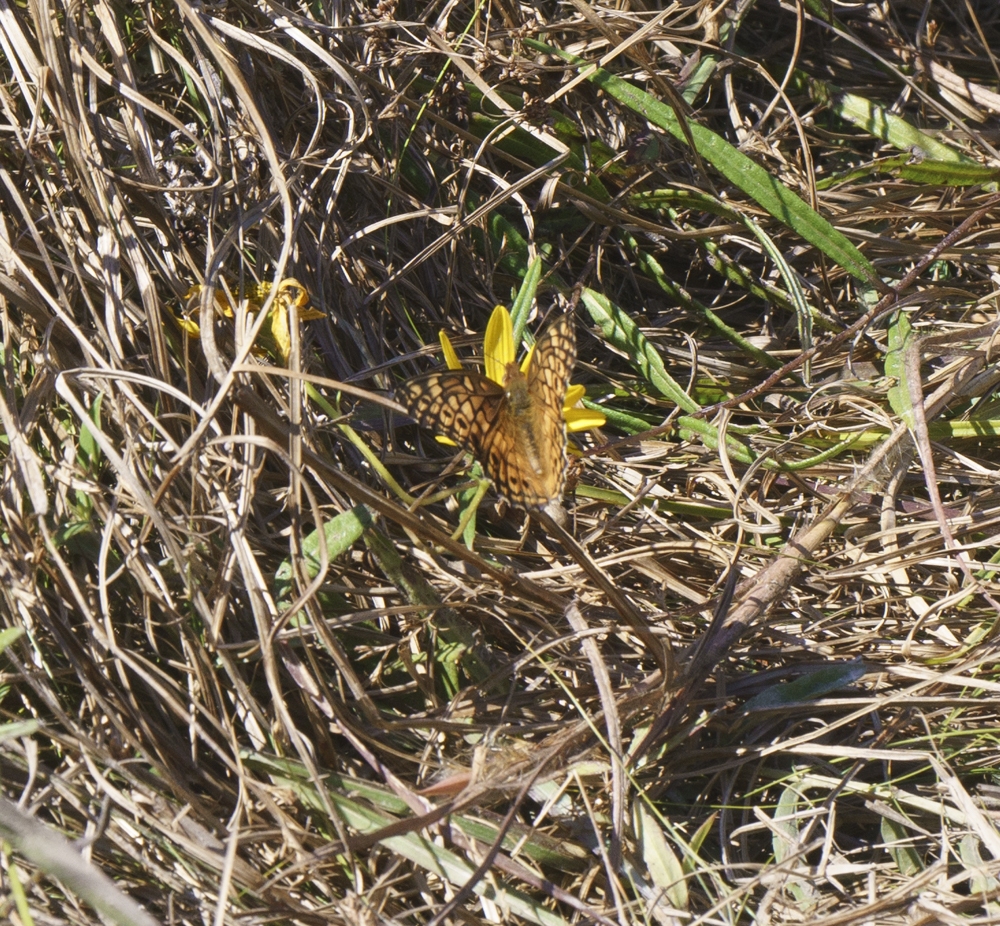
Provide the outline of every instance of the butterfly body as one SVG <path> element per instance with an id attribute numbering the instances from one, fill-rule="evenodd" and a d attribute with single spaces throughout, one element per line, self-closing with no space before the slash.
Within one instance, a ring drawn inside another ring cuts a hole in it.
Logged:
<path id="1" fill-rule="evenodd" d="M 493 480 L 500 494 L 523 508 L 544 508 L 560 500 L 564 484 L 566 464 L 566 432 L 562 409 L 575 358 L 575 337 L 570 316 L 559 316 L 539 339 L 525 374 L 515 363 L 507 364 L 502 386 L 482 374 L 461 370 L 451 370 L 410 381 L 400 389 L 399 398 L 418 422 L 444 435 L 476 457 Z"/>

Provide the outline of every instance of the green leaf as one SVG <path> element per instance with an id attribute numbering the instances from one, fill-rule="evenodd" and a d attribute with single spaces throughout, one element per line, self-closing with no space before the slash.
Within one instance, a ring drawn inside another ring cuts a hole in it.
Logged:
<path id="1" fill-rule="evenodd" d="M 643 800 L 637 800 L 634 806 L 636 841 L 650 879 L 676 911 L 687 911 L 689 906 L 689 898 L 684 870 L 680 862 L 670 846 L 655 816 Z"/>
<path id="2" fill-rule="evenodd" d="M 321 536 L 325 539 L 326 549 L 329 562 L 333 562 L 345 553 L 363 534 L 374 523 L 372 513 L 363 505 L 359 505 L 338 515 L 323 525 L 321 534 L 319 530 L 313 531 L 304 538 L 301 545 L 303 557 L 303 572 L 308 579 L 314 578 L 319 572 L 321 565 Z M 276 586 L 275 591 L 278 601 L 282 600 L 290 594 L 293 581 L 293 573 L 291 561 L 286 559 L 279 567 L 275 574 Z"/>
<path id="3" fill-rule="evenodd" d="M 983 861 L 980 851 L 980 842 L 978 837 L 969 833 L 961 838 L 958 848 L 958 854 L 965 869 L 970 872 L 969 886 L 972 893 L 978 895 L 990 894 L 995 897 L 1000 883 L 990 872 L 990 867 Z M 992 908 L 996 908 L 996 904 L 991 904 Z M 996 909 L 990 911 L 995 915 Z"/>
<path id="4" fill-rule="evenodd" d="M 31 908 L 25 892 L 19 868 L 16 864 L 8 863 L 7 872 L 7 879 L 9 883 L 10 892 L 15 902 L 19 917 L 25 926 L 34 926 L 35 922 L 31 913 Z"/>
<path id="5" fill-rule="evenodd" d="M 895 380 L 895 384 L 887 390 L 887 399 L 891 408 L 912 432 L 915 424 L 912 396 L 922 394 L 922 384 L 916 383 L 912 392 L 907 370 L 906 357 L 907 351 L 912 349 L 916 338 L 907 314 L 902 311 L 897 311 L 892 318 L 888 330 L 888 349 L 885 361 L 885 374 Z"/>
<path id="6" fill-rule="evenodd" d="M 33 720 L 13 722 L 0 725 L 0 743 L 10 739 L 28 737 L 34 735 L 40 727 L 40 722 Z"/>
<path id="7" fill-rule="evenodd" d="M 749 700 L 744 706 L 742 713 L 779 708 L 788 704 L 812 701 L 852 684 L 864 676 L 868 670 L 860 663 L 846 663 L 819 669 L 790 682 L 772 686 Z"/>
<path id="8" fill-rule="evenodd" d="M 473 467 L 474 474 L 478 474 L 472 487 L 468 489 L 459 491 L 458 498 L 460 517 L 459 527 L 463 541 L 468 549 L 473 550 L 476 537 L 478 509 L 490 485 L 490 480 L 483 477 L 481 465 L 477 462 Z"/>
<path id="9" fill-rule="evenodd" d="M 772 836 L 772 845 L 775 861 L 779 864 L 787 861 L 791 863 L 800 853 L 802 847 L 798 813 L 800 806 L 806 802 L 796 788 L 790 786 L 783 789 L 779 798 L 770 827 Z M 800 878 L 790 877 L 785 883 L 786 889 L 795 899 L 800 909 L 808 910 L 814 907 L 816 902 L 815 888 L 809 881 Z"/>
<path id="10" fill-rule="evenodd" d="M 494 211 L 489 214 L 486 225 L 489 235 L 489 244 L 494 254 L 500 255 L 497 261 L 497 269 L 518 279 L 525 278 L 529 254 L 528 242 L 523 236 L 522 231 L 509 220 L 500 211 Z M 484 244 L 482 237 L 478 237 L 482 248 Z"/>
<path id="11" fill-rule="evenodd" d="M 644 379 L 666 397 L 686 411 L 693 413 L 699 411 L 698 405 L 667 372 L 661 356 L 645 337 L 631 318 L 602 294 L 588 288 L 583 290 L 581 298 L 595 324 L 599 327 L 602 337 L 609 343 L 625 353 Z"/>
<path id="12" fill-rule="evenodd" d="M 701 848 L 707 838 L 713 830 L 717 815 L 713 813 L 702 823 L 689 840 L 689 852 L 684 859 L 683 866 L 685 872 L 691 874 L 705 866 L 698 857 Z"/>
<path id="13" fill-rule="evenodd" d="M 770 214 L 820 250 L 852 276 L 862 281 L 878 285 L 879 277 L 875 269 L 859 250 L 841 233 L 794 193 L 723 138 L 705 127 L 689 120 L 686 127 L 699 155 Z M 682 142 L 687 143 L 687 134 L 672 109 L 641 89 L 578 57 L 534 40 L 525 39 L 526 46 L 563 59 L 581 67 L 592 82 L 611 96 Z"/>
<path id="14" fill-rule="evenodd" d="M 10 627 L 0 631 L 0 654 L 17 639 L 25 633 L 24 627 Z"/>
<path id="15" fill-rule="evenodd" d="M 827 103 L 835 114 L 899 150 L 917 153 L 917 160 L 924 158 L 943 163 L 981 167 L 977 162 L 910 125 L 905 119 L 890 112 L 867 98 L 846 92 L 832 84 L 819 80 L 809 80 L 809 87 L 814 99 Z"/>
<path id="16" fill-rule="evenodd" d="M 96 464 L 100 461 L 102 453 L 88 421 L 83 421 L 81 427 L 79 437 L 79 447 L 89 469 L 93 469 Z M 100 430 L 101 408 L 103 394 L 99 392 L 89 410 L 90 421 L 96 430 Z"/>
<path id="17" fill-rule="evenodd" d="M 540 257 L 535 257 L 529 266 L 517 295 L 513 302 L 510 312 L 513 324 L 513 338 L 515 349 L 521 344 L 529 313 L 534 301 L 543 270 L 543 263 Z"/>
<path id="18" fill-rule="evenodd" d="M 880 829 L 882 838 L 889 854 L 895 863 L 901 875 L 906 878 L 911 878 L 923 871 L 924 866 L 920 856 L 910 843 L 912 835 L 903 825 L 886 816 L 882 816 Z"/>
<path id="19" fill-rule="evenodd" d="M 817 181 L 817 189 L 824 190 L 847 183 L 861 181 L 885 174 L 898 177 L 916 183 L 935 186 L 967 186 L 994 183 L 1000 180 L 1000 169 L 977 163 L 959 163 L 920 157 L 910 153 L 879 159 L 853 169 L 837 173 Z"/>
<path id="20" fill-rule="evenodd" d="M 799 827 L 797 817 L 801 796 L 797 790 L 791 787 L 785 787 L 781 792 L 774 814 L 774 818 L 771 823 L 772 845 L 775 861 L 780 863 L 794 856 L 799 848 Z"/>

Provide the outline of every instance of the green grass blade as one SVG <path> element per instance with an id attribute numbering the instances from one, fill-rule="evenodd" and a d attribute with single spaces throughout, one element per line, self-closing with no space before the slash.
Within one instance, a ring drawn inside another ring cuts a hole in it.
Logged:
<path id="1" fill-rule="evenodd" d="M 915 390 L 911 392 L 905 359 L 906 353 L 915 337 L 907 314 L 901 311 L 896 313 L 888 328 L 888 349 L 885 361 L 885 374 L 895 379 L 895 384 L 888 389 L 887 397 L 890 407 L 912 432 L 915 425 L 915 416 L 912 396 L 921 394 L 921 384 L 915 384 Z"/>
<path id="2" fill-rule="evenodd" d="M 580 298 L 606 341 L 625 353 L 644 379 L 665 396 L 687 412 L 694 413 L 699 411 L 699 406 L 667 372 L 662 357 L 645 337 L 631 318 L 602 294 L 585 288 Z"/>
<path id="3" fill-rule="evenodd" d="M 325 541 L 328 560 L 331 564 L 347 551 L 373 523 L 372 513 L 363 505 L 359 505 L 338 515 L 325 523 L 322 528 L 322 539 L 320 530 L 313 531 L 302 540 L 302 548 L 304 574 L 310 579 L 315 577 L 318 573 L 321 561 L 321 539 Z M 290 593 L 293 580 L 293 573 L 291 561 L 285 559 L 276 572 L 275 594 L 278 600 L 282 600 Z"/>
<path id="4" fill-rule="evenodd" d="M 809 80 L 811 95 L 819 102 L 826 102 L 834 113 L 848 122 L 902 151 L 912 151 L 941 164 L 967 165 L 981 167 L 978 163 L 909 124 L 905 119 L 890 112 L 871 100 L 842 90 L 834 85 L 818 80 Z"/>
<path id="5" fill-rule="evenodd" d="M 879 285 L 879 277 L 875 269 L 859 250 L 840 232 L 764 169 L 743 154 L 718 134 L 690 120 L 687 125 L 699 155 L 770 214 L 816 247 L 857 280 Z M 588 78 L 601 89 L 680 141 L 686 142 L 686 134 L 672 109 L 641 89 L 578 57 L 533 40 L 524 40 L 527 46 L 586 68 Z"/>

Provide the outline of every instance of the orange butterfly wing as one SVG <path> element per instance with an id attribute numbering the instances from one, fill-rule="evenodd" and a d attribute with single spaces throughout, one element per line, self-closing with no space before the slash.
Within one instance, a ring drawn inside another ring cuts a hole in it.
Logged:
<path id="1" fill-rule="evenodd" d="M 532 408 L 532 429 L 542 470 L 538 473 L 540 505 L 560 498 L 564 486 L 567 462 L 566 449 L 566 427 L 563 411 L 566 393 L 576 360 L 576 344 L 572 316 L 562 314 L 549 326 L 538 341 L 527 372 L 527 386 Z"/>
<path id="2" fill-rule="evenodd" d="M 560 316 L 540 337 L 525 377 L 513 363 L 508 369 L 503 387 L 480 374 L 466 371 L 447 371 L 412 380 L 399 389 L 397 396 L 417 422 L 451 439 L 478 459 L 494 482 L 500 494 L 522 507 L 543 507 L 561 497 L 566 467 L 566 433 L 562 409 L 575 358 L 575 339 L 571 316 Z"/>
<path id="3" fill-rule="evenodd" d="M 397 397 L 406 407 L 410 415 L 422 425 L 445 436 L 481 460 L 483 455 L 485 437 L 498 415 L 505 401 L 505 393 L 503 387 L 481 374 L 468 371 L 447 371 L 432 374 L 409 381 L 397 390 Z"/>

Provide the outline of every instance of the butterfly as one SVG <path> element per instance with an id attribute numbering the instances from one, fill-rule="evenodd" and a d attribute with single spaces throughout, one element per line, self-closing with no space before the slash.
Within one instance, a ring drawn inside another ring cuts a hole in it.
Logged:
<path id="1" fill-rule="evenodd" d="M 539 338 L 525 374 L 515 362 L 507 364 L 502 385 L 475 371 L 453 370 L 435 373 L 406 382 L 396 394 L 411 416 L 422 425 L 446 437 L 473 455 L 484 467 L 500 494 L 512 503 L 525 508 L 544 508 L 559 504 L 565 482 L 566 460 L 566 428 L 563 416 L 563 405 L 576 357 L 576 344 L 572 316 L 559 316 Z"/>

